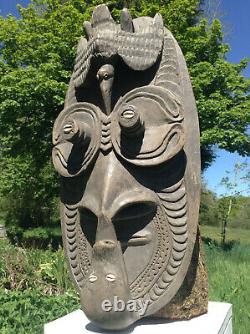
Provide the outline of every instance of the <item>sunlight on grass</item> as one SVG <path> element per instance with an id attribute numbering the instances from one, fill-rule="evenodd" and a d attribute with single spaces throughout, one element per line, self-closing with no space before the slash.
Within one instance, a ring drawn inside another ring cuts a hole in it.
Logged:
<path id="1" fill-rule="evenodd" d="M 250 299 L 250 230 L 238 229 L 228 229 L 228 241 L 233 240 L 238 242 L 230 251 L 224 251 L 217 247 L 205 245 L 206 261 L 209 279 L 209 300 L 227 302 L 233 304 L 233 318 L 234 334 L 245 334 L 249 333 L 250 325 L 250 310 L 249 312 Z M 201 226 L 201 231 L 203 236 L 218 241 L 220 240 L 220 231 L 218 228 L 209 226 Z"/>
<path id="2" fill-rule="evenodd" d="M 238 241 L 243 244 L 249 244 L 250 246 L 250 229 L 249 229 L 227 228 L 227 241 L 232 241 L 230 240 Z M 208 237 L 214 240 L 219 241 L 220 241 L 220 235 L 221 231 L 219 227 L 202 225 L 201 227 L 200 225 L 201 235 L 204 237 Z"/>

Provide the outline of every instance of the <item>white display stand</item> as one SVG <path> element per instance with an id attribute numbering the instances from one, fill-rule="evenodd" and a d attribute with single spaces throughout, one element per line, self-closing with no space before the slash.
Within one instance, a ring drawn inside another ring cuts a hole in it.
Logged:
<path id="1" fill-rule="evenodd" d="M 148 319 L 142 320 L 133 325 L 127 329 L 122 331 L 112 332 L 100 329 L 89 321 L 81 310 L 75 311 L 63 317 L 49 323 L 44 326 L 44 334 L 86 334 L 99 333 L 106 334 L 111 333 L 130 334 L 128 333 L 139 334 L 184 334 L 232 334 L 232 305 L 227 303 L 213 302 L 209 302 L 208 313 L 204 315 L 185 321 L 174 321 L 170 322 L 166 321 Z"/>

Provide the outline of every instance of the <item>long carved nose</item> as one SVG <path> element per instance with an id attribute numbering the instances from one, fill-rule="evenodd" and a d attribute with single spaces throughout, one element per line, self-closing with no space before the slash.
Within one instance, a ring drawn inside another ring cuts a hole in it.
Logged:
<path id="1" fill-rule="evenodd" d="M 141 204 L 151 206 L 156 206 L 157 200 L 155 193 L 144 187 L 135 180 L 135 179 L 117 158 L 113 152 L 111 151 L 107 156 L 100 153 L 86 186 L 84 195 L 82 201 L 82 206 L 93 213 L 98 218 L 103 216 L 110 220 L 125 208 L 133 206 L 135 212 L 138 203 L 138 211 Z M 138 216 L 140 212 L 137 212 Z"/>
<path id="2" fill-rule="evenodd" d="M 129 311 L 125 307 L 121 313 L 112 307 L 108 310 L 104 308 L 104 303 L 108 302 L 112 305 L 114 298 L 119 297 L 120 301 L 126 305 L 132 298 L 130 293 L 124 261 L 120 245 L 117 241 L 108 239 L 96 241 L 93 247 L 92 258 L 89 277 L 86 280 L 84 286 L 80 292 L 81 304 L 85 313 L 89 319 L 104 328 L 113 330 L 118 329 L 122 329 L 127 327 L 139 318 L 138 313 Z M 113 226 L 110 222 L 102 222 L 102 224 L 98 224 L 103 227 L 106 223 L 108 228 Z"/>
<path id="3" fill-rule="evenodd" d="M 128 326 L 139 318 L 138 313 L 125 310 L 120 313 L 112 309 L 108 312 L 103 311 L 102 304 L 105 300 L 112 301 L 117 295 L 126 305 L 132 298 L 129 287 L 127 273 L 122 250 L 122 239 L 114 225 L 115 219 L 131 218 L 131 215 L 140 216 L 140 211 L 142 207 L 151 207 L 156 205 L 157 201 L 154 193 L 144 187 L 140 184 L 135 179 L 111 151 L 107 156 L 100 153 L 92 172 L 87 182 L 83 198 L 81 204 L 83 213 L 88 214 L 90 219 L 89 221 L 83 217 L 82 226 L 88 239 L 92 245 L 92 258 L 89 277 L 87 277 L 84 286 L 80 294 L 84 311 L 88 318 L 103 327 L 109 329 L 121 329 Z M 97 221 L 96 231 L 93 221 Z M 93 215 L 98 219 L 93 219 Z M 94 296 L 94 302 L 91 302 Z"/>

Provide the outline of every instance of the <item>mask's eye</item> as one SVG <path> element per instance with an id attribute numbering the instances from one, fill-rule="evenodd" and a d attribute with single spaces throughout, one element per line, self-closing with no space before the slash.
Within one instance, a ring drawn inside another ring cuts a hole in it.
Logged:
<path id="1" fill-rule="evenodd" d="M 82 145 L 86 144 L 90 141 L 91 135 L 89 126 L 83 122 L 72 119 L 68 119 L 63 126 L 63 135 L 64 139 L 73 143 L 78 143 Z"/>
<path id="2" fill-rule="evenodd" d="M 107 73 L 105 73 L 103 77 L 106 81 L 109 77 L 109 74 Z"/>
<path id="3" fill-rule="evenodd" d="M 126 136 L 134 136 L 142 132 L 143 130 L 143 122 L 141 121 L 138 109 L 131 105 L 130 105 L 122 109 L 119 113 L 119 124 L 121 128 L 122 133 Z"/>
<path id="4" fill-rule="evenodd" d="M 54 125 L 53 134 L 53 142 L 54 146 L 53 151 L 53 162 L 56 169 L 63 177 L 73 177 L 78 175 L 85 170 L 94 158 L 99 148 L 100 142 L 101 131 L 100 110 L 92 104 L 82 102 L 84 103 L 77 103 L 70 106 L 63 110 L 59 115 Z"/>
<path id="5" fill-rule="evenodd" d="M 174 156 L 183 148 L 184 142 L 182 104 L 179 98 L 175 95 L 167 90 L 160 87 L 151 86 L 137 88 L 131 91 L 119 99 L 112 113 L 111 132 L 111 140 L 116 153 L 126 160 L 138 166 L 149 166 L 158 165 L 170 159 Z"/>

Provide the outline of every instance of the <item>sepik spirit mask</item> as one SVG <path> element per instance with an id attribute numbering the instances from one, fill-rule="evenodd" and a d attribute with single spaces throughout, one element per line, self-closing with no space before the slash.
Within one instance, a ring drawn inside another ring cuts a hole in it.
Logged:
<path id="1" fill-rule="evenodd" d="M 53 163 L 61 178 L 61 214 L 63 241 L 72 277 L 80 294 L 82 308 L 89 319 L 106 329 L 123 329 L 142 317 L 153 315 L 172 300 L 180 288 L 186 276 L 191 260 L 197 232 L 200 184 L 200 156 L 198 118 L 190 81 L 183 55 L 174 37 L 163 25 L 161 15 L 133 19 L 125 8 L 121 13 L 120 24 L 115 23 L 106 5 L 100 5 L 94 10 L 91 22 L 85 22 L 86 38 L 80 37 L 74 68 L 65 101 L 65 107 L 55 122 L 53 133 Z M 111 307 L 115 297 L 127 306 L 121 313 Z M 142 313 L 142 305 L 147 306 Z"/>

